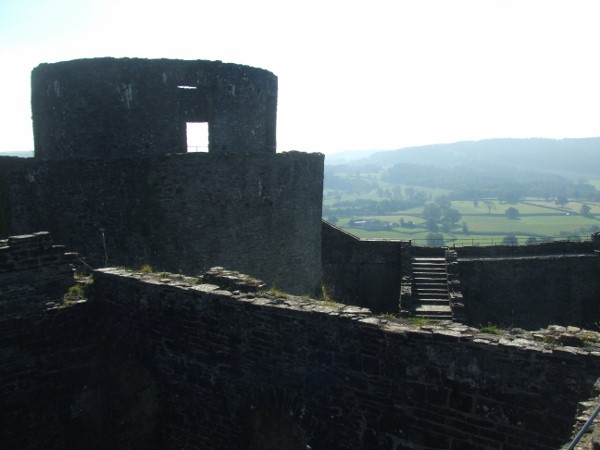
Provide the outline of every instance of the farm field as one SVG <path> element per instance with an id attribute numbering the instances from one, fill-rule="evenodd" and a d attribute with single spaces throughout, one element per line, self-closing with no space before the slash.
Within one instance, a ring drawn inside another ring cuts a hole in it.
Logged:
<path id="1" fill-rule="evenodd" d="M 424 245 L 442 245 L 466 243 L 470 245 L 515 244 L 530 244 L 541 241 L 590 239 L 591 234 L 600 230 L 600 137 L 576 139 L 496 139 L 410 147 L 392 150 L 378 150 L 362 155 L 358 152 L 348 152 L 338 155 L 327 155 L 325 160 L 323 202 L 323 218 L 362 238 L 409 239 Z"/>
<path id="2" fill-rule="evenodd" d="M 547 240 L 588 240 L 592 232 L 600 230 L 600 205 L 587 203 L 590 208 L 590 214 L 586 216 L 578 212 L 582 203 L 570 202 L 564 207 L 560 207 L 551 202 L 534 199 L 526 199 L 514 204 L 493 201 L 495 209 L 487 207 L 482 201 L 476 203 L 469 201 L 453 201 L 450 205 L 462 215 L 459 221 L 449 232 L 436 232 L 436 238 L 441 242 L 437 245 L 491 245 L 500 244 L 507 235 L 514 235 L 518 244 L 525 244 L 528 239 Z M 425 220 L 423 216 L 423 207 L 417 207 L 395 214 L 364 216 L 359 217 L 364 221 L 376 224 L 369 227 L 352 226 L 348 223 L 358 217 L 337 217 L 337 226 L 362 239 L 391 239 L 410 240 L 419 245 L 433 245 L 431 232 L 425 228 Z M 519 217 L 512 219 L 507 217 L 504 212 L 509 206 L 519 210 Z M 385 229 L 372 229 L 377 227 L 377 223 L 386 224 Z"/>

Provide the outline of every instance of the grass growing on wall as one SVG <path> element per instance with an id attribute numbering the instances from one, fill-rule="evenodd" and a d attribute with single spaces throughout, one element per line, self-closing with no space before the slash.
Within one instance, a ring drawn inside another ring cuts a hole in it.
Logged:
<path id="1" fill-rule="evenodd" d="M 481 333 L 491 334 L 500 335 L 498 334 L 503 334 L 503 329 L 497 326 L 488 322 L 488 324 L 483 326 L 480 326 L 479 329 Z"/>

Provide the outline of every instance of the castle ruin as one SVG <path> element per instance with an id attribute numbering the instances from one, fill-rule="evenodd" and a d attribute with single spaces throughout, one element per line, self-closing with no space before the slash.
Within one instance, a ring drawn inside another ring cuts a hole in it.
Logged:
<path id="1" fill-rule="evenodd" d="M 277 78 L 264 70 L 217 62 L 101 58 L 40 65 L 32 74 L 35 159 L 0 157 L 0 401 L 0 441 L 6 449 L 291 449 L 542 450 L 562 448 L 599 401 L 600 334 L 567 324 L 588 325 L 599 316 L 600 237 L 567 247 L 466 249 L 456 252 L 412 247 L 407 241 L 361 241 L 321 220 L 323 154 L 275 153 Z M 416 258 L 444 259 L 450 285 L 462 285 L 462 294 L 449 290 L 451 311 L 472 324 L 494 315 L 501 323 L 536 326 L 567 322 L 535 331 L 513 328 L 494 335 L 453 321 L 417 327 L 378 313 L 398 312 L 405 304 L 418 301 L 413 277 Z M 256 290 L 265 284 L 251 277 L 210 267 L 218 265 L 245 272 L 292 294 L 313 294 L 323 279 L 342 303 L 317 301 L 301 296 Z M 94 283 L 74 285 L 87 290 L 85 298 L 69 298 L 73 282 L 72 264 L 126 267 L 94 269 Z M 186 124 L 208 123 L 208 152 L 187 153 Z M 151 264 L 159 273 L 140 273 L 141 264 Z M 586 440 L 589 449 L 600 441 L 596 431 Z"/>
<path id="2" fill-rule="evenodd" d="M 224 266 L 252 274 L 281 289 L 300 294 L 315 293 L 320 281 L 321 219 L 323 155 L 294 152 L 276 154 L 277 77 L 264 70 L 222 62 L 99 58 L 40 65 L 32 72 L 32 102 L 35 148 L 34 159 L 3 158 L 0 168 L 0 237 L 47 229 L 55 239 L 77 252 L 93 267 L 119 265 L 136 267 L 149 263 L 155 270 L 189 274 L 202 272 L 213 266 Z M 205 121 L 208 125 L 208 152 L 187 153 L 186 124 Z"/>

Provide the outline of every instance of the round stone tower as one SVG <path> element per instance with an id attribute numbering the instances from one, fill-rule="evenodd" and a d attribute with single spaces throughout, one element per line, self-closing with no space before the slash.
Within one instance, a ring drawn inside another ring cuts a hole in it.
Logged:
<path id="1" fill-rule="evenodd" d="M 187 151 L 186 124 L 201 122 L 208 123 L 208 152 L 228 153 L 275 154 L 276 144 L 277 77 L 265 70 L 217 61 L 154 59 L 134 59 L 96 58 L 40 65 L 32 71 L 32 107 L 35 149 L 35 156 L 42 159 L 113 158 L 149 154 L 181 153 Z"/>

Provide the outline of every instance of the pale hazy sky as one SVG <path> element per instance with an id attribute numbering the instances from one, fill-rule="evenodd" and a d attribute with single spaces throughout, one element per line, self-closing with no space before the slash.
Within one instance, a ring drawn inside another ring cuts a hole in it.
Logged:
<path id="1" fill-rule="evenodd" d="M 143 0 L 0 0 L 0 84 L 2 91 L 0 106 L 0 151 L 33 149 L 30 104 L 30 71 L 39 63 L 100 56 L 220 60 L 264 68 L 279 76 L 278 129 L 278 149 L 329 152 L 345 150 L 390 149 L 416 145 L 500 137 L 544 137 L 555 138 L 600 136 L 600 1 L 596 0 L 315 0 L 211 0 Z"/>

